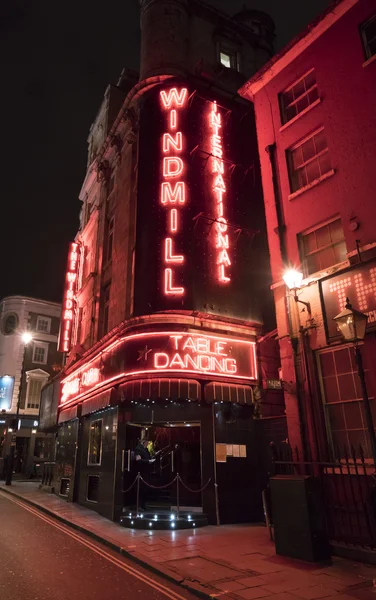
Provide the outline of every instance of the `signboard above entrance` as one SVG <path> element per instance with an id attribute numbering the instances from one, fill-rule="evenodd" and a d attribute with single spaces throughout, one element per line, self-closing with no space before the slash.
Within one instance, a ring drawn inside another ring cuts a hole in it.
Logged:
<path id="1" fill-rule="evenodd" d="M 340 339 L 341 337 L 333 318 L 345 308 L 347 296 L 353 307 L 368 315 L 368 319 L 367 332 L 376 329 L 376 262 L 359 264 L 355 267 L 342 272 L 338 275 L 325 279 L 320 282 L 327 336 L 328 340 Z"/>
<path id="2" fill-rule="evenodd" d="M 239 380 L 257 380 L 256 345 L 253 341 L 189 332 L 169 331 L 167 332 L 154 332 L 131 335 L 118 341 L 108 353 L 101 354 L 62 381 L 60 405 L 67 404 L 77 400 L 88 391 L 100 388 L 117 380 L 139 375 L 150 374 L 162 376 L 167 373 L 208 376 Z M 114 364 L 118 365 L 114 370 Z"/>

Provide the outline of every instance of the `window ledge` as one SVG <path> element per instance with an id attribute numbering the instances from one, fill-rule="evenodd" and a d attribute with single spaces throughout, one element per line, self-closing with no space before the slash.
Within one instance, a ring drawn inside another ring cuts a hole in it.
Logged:
<path id="1" fill-rule="evenodd" d="M 319 98 L 316 100 L 310 105 L 286 123 L 279 128 L 279 132 L 283 131 L 298 120 L 316 106 L 323 101 Z"/>
<path id="2" fill-rule="evenodd" d="M 336 171 L 332 168 L 331 170 L 315 180 L 314 180 L 307 185 L 301 188 L 295 192 L 289 195 L 287 199 L 292 200 L 296 197 L 302 194 L 310 189 L 314 187 L 323 181 L 334 175 Z"/>
<path id="3" fill-rule="evenodd" d="M 364 62 L 363 62 L 362 66 L 363 68 L 367 67 L 367 66 L 375 61 L 376 61 L 376 54 L 375 54 L 369 58 Z"/>

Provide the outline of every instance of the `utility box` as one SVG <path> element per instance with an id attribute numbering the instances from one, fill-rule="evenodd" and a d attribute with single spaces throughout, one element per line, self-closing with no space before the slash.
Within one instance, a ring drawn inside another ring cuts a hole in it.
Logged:
<path id="1" fill-rule="evenodd" d="M 307 476 L 280 475 L 270 478 L 270 484 L 271 500 L 275 538 L 276 552 L 279 555 L 312 562 L 330 561 L 331 552 L 327 532 L 324 506 L 319 481 L 313 477 Z"/>

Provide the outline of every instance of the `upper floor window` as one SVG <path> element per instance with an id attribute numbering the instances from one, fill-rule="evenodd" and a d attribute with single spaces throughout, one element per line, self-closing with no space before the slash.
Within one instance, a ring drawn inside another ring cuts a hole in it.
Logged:
<path id="1" fill-rule="evenodd" d="M 313 69 L 302 77 L 280 94 L 280 102 L 282 123 L 285 124 L 291 120 L 315 102 L 319 98 L 317 85 L 315 69 Z"/>
<path id="2" fill-rule="evenodd" d="M 104 335 L 108 332 L 109 322 L 110 299 L 110 291 L 111 285 L 109 284 L 104 288 L 103 293 L 103 335 Z"/>
<path id="3" fill-rule="evenodd" d="M 346 260 L 346 244 L 340 218 L 337 218 L 331 221 L 299 235 L 300 240 L 301 258 L 304 269 L 305 276 L 312 274 Z"/>
<path id="4" fill-rule="evenodd" d="M 18 326 L 18 317 L 16 313 L 8 313 L 3 319 L 1 326 L 2 331 L 4 335 L 9 335 L 13 334 L 16 330 Z"/>
<path id="5" fill-rule="evenodd" d="M 39 316 L 37 318 L 36 331 L 39 332 L 46 333 L 50 333 L 51 325 L 51 319 L 47 317 Z"/>
<path id="6" fill-rule="evenodd" d="M 361 25 L 360 29 L 363 42 L 363 45 L 366 59 L 370 58 L 376 54 L 376 15 L 371 17 L 371 18 Z"/>
<path id="7" fill-rule="evenodd" d="M 46 364 L 47 362 L 48 350 L 48 344 L 43 343 L 39 342 L 35 342 L 33 345 L 33 351 L 32 362 L 35 363 L 42 364 Z"/>
<path id="8" fill-rule="evenodd" d="M 239 67 L 238 52 L 232 49 L 219 46 L 219 61 L 221 64 L 223 66 L 230 69 L 234 69 L 239 71 Z"/>
<path id="9" fill-rule="evenodd" d="M 48 375 L 47 373 L 47 377 L 34 376 L 30 375 L 27 382 L 26 401 L 26 409 L 39 409 L 40 404 L 41 390 L 43 386 L 46 382 Z"/>
<path id="10" fill-rule="evenodd" d="M 332 170 L 327 144 L 323 127 L 309 137 L 299 143 L 287 151 L 287 155 L 291 189 L 294 192 L 321 178 L 325 174 Z"/>

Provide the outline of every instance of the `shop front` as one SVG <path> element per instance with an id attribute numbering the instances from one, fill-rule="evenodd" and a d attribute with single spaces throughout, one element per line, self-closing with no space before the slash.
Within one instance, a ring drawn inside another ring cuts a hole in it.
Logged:
<path id="1" fill-rule="evenodd" d="M 255 429 L 253 387 L 258 383 L 255 336 L 255 329 L 238 327 L 231 332 L 201 330 L 192 326 L 184 329 L 127 332 L 102 348 L 84 364 L 73 370 L 62 380 L 59 413 L 56 492 L 129 527 L 143 526 L 150 527 L 150 514 L 161 524 L 165 515 L 174 517 L 173 527 L 179 526 L 174 515 L 186 515 L 194 524 L 250 522 L 262 520 L 262 511 L 257 437 Z"/>

